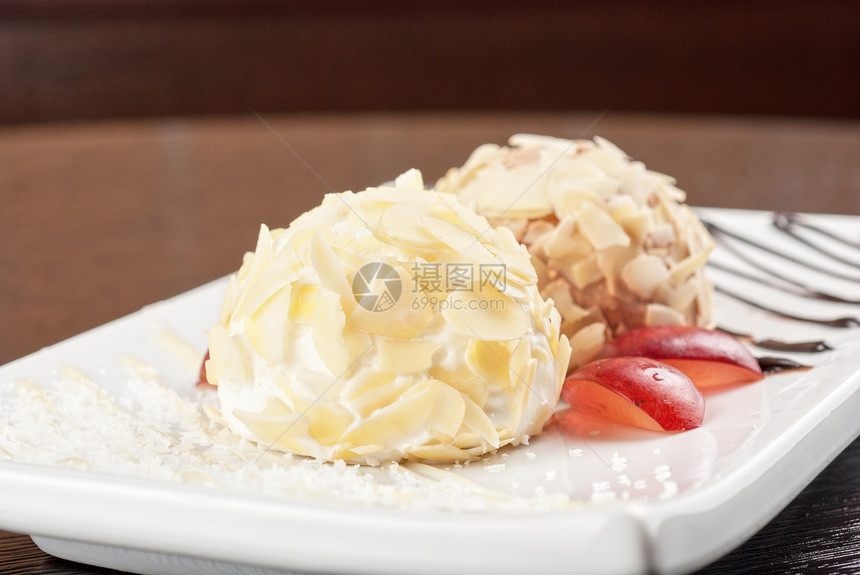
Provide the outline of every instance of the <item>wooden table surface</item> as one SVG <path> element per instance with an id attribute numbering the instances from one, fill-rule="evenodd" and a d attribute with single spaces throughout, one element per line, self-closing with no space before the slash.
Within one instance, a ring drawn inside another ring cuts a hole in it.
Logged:
<path id="1" fill-rule="evenodd" d="M 432 182 L 448 167 L 461 164 L 472 149 L 484 142 L 503 143 L 512 132 L 534 132 L 572 138 L 603 135 L 652 169 L 675 175 L 693 205 L 860 214 L 860 122 L 774 118 L 639 116 L 594 113 L 403 114 L 256 116 L 20 126 L 0 128 L 0 365 L 235 270 L 244 251 L 252 250 L 260 222 L 279 227 L 318 203 L 325 192 L 360 189 L 390 179 L 408 168 L 419 167 Z M 745 544 L 701 573 L 860 573 L 860 442 L 855 441 L 784 511 Z M 40 552 L 25 535 L 0 532 L 0 573 L 103 573 L 107 571 L 57 560 Z"/>

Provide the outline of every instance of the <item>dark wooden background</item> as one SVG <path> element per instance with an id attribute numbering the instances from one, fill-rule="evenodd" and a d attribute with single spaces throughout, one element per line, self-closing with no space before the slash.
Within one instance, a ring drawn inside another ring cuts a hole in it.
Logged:
<path id="1" fill-rule="evenodd" d="M 583 2 L 503 0 L 289 0 L 281 2 L 256 0 L 0 0 L 0 124 L 167 115 L 324 111 L 405 110 L 599 110 L 650 112 L 795 115 L 860 118 L 860 4 L 854 0 L 814 1 L 685 2 L 676 0 Z"/>

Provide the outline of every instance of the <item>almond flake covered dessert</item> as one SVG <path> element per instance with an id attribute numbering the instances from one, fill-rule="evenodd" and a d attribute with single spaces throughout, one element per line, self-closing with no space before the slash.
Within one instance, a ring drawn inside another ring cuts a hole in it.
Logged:
<path id="1" fill-rule="evenodd" d="M 548 137 L 522 134 L 511 137 L 508 148 L 489 144 L 477 148 L 462 167 L 452 169 L 436 184 L 436 191 L 456 194 L 460 201 L 488 219 L 494 227 L 510 229 L 519 241 L 527 245 L 538 273 L 541 295 L 554 301 L 562 317 L 562 333 L 569 337 L 572 350 L 571 367 L 580 366 L 592 359 L 609 339 L 636 328 L 657 325 L 712 325 L 712 289 L 703 270 L 714 243 L 695 213 L 684 203 L 685 195 L 671 177 L 647 170 L 642 162 L 634 161 L 606 139 L 572 141 Z"/>
<path id="2" fill-rule="evenodd" d="M 297 218 L 287 229 L 269 230 L 263 225 L 255 251 L 247 254 L 238 273 L 230 279 L 219 321 L 210 331 L 210 357 L 206 367 L 209 382 L 217 386 L 221 421 L 235 433 L 267 447 L 322 459 L 374 464 L 404 459 L 453 462 L 469 460 L 507 444 L 519 444 L 540 431 L 556 407 L 570 352 L 568 339 L 560 336 L 561 318 L 552 303 L 541 298 L 529 254 L 507 228 L 492 229 L 486 220 L 460 204 L 453 195 L 424 190 L 421 174 L 413 169 L 397 179 L 394 186 L 327 195 L 321 205 Z"/>

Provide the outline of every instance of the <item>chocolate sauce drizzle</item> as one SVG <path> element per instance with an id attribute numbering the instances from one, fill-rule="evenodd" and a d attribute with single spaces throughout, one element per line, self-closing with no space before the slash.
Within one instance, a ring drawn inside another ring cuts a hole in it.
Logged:
<path id="1" fill-rule="evenodd" d="M 812 369 L 812 366 L 802 364 L 786 358 L 765 356 L 756 358 L 763 373 L 766 374 L 770 374 L 789 371 L 806 371 Z"/>
<path id="2" fill-rule="evenodd" d="M 716 262 L 709 262 L 709 266 L 742 278 L 776 289 L 782 289 L 803 297 L 808 297 L 821 300 L 860 305 L 860 299 L 852 299 L 846 298 L 811 288 L 795 280 L 790 280 L 763 265 L 756 263 L 757 267 L 781 281 L 775 281 L 765 277 L 759 276 Z M 743 260 L 752 263 L 751 258 L 745 255 L 737 255 Z M 728 251 L 735 253 L 735 248 L 727 247 Z"/>
<path id="3" fill-rule="evenodd" d="M 860 283 L 860 276 L 842 273 L 806 260 L 799 259 L 789 254 L 779 251 L 739 234 L 727 230 L 710 222 L 702 222 L 715 238 L 722 236 L 731 238 L 739 242 L 743 243 L 787 261 L 797 264 L 826 275 L 854 282 Z M 763 267 L 761 261 L 755 259 L 738 250 L 729 244 L 724 242 L 722 246 L 741 259 L 772 275 L 783 277 L 781 273 L 775 272 L 769 267 Z"/>
<path id="4" fill-rule="evenodd" d="M 734 331 L 721 327 L 717 329 L 736 338 L 744 341 L 759 348 L 775 351 L 802 353 L 817 353 L 834 350 L 832 347 L 822 340 L 813 340 L 789 342 L 767 338 L 768 339 L 756 339 L 752 335 Z"/>
<path id="5" fill-rule="evenodd" d="M 767 274 L 770 278 L 752 274 L 724 264 L 709 262 L 712 267 L 751 281 L 803 297 L 827 301 L 854 304 L 860 304 L 860 299 L 846 298 L 815 289 L 784 274 L 741 249 L 726 238 L 742 243 L 786 261 L 800 265 L 825 275 L 842 279 L 860 284 L 860 276 L 841 272 L 821 266 L 816 263 L 801 259 L 763 244 L 737 233 L 729 231 L 710 222 L 703 222 L 714 238 L 721 242 L 721 246 L 740 260 Z M 823 248 L 817 242 L 813 242 L 796 232 L 798 226 L 826 236 L 850 246 L 856 245 L 853 241 L 823 229 L 795 214 L 783 213 L 774 213 L 773 218 L 774 226 L 795 240 L 834 260 L 850 266 L 860 268 L 860 264 L 837 255 Z M 715 290 L 750 306 L 787 319 L 837 328 L 853 328 L 860 327 L 860 318 L 850 316 L 827 319 L 802 316 L 775 309 L 746 297 L 723 286 L 715 286 Z M 783 351 L 802 351 L 799 349 L 789 349 Z"/>
<path id="6" fill-rule="evenodd" d="M 860 240 L 853 240 L 834 233 L 822 227 L 811 222 L 802 215 L 790 212 L 778 212 L 774 214 L 774 224 L 781 228 L 783 227 L 775 221 L 779 218 L 781 222 L 788 226 L 802 227 L 813 231 L 823 236 L 828 237 L 847 246 L 860 250 Z"/>
<path id="7" fill-rule="evenodd" d="M 847 259 L 836 253 L 824 248 L 819 244 L 808 239 L 808 237 L 798 234 L 796 230 L 799 226 L 819 234 L 821 234 L 847 245 L 860 248 L 857 244 L 847 238 L 844 238 L 806 221 L 796 214 L 790 213 L 778 213 L 773 214 L 772 224 L 778 229 L 792 237 L 797 241 L 814 249 L 823 255 L 848 266 L 860 269 L 860 261 Z"/>
<path id="8" fill-rule="evenodd" d="M 750 306 L 784 318 L 802 322 L 837 328 L 853 328 L 860 327 L 860 318 L 850 316 L 846 316 L 828 319 L 816 318 L 791 314 L 762 304 L 751 300 L 735 292 L 720 286 L 715 286 L 714 290 L 728 296 Z"/>

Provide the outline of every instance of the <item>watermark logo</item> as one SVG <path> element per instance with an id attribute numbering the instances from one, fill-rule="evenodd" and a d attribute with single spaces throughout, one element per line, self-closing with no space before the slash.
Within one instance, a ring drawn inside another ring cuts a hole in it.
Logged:
<path id="1" fill-rule="evenodd" d="M 482 292 L 489 288 L 501 292 L 506 291 L 506 266 L 502 264 L 480 264 L 447 262 L 443 264 L 439 262 L 415 262 L 412 267 L 413 292 L 424 292 L 433 293 L 463 291 Z"/>
<path id="2" fill-rule="evenodd" d="M 363 266 L 355 273 L 352 283 L 352 289 L 356 302 L 365 309 L 374 312 L 383 312 L 393 308 L 401 296 L 403 288 L 402 281 L 397 271 L 391 266 L 383 262 L 371 262 Z"/>
<path id="3" fill-rule="evenodd" d="M 483 306 L 500 306 L 503 302 L 495 296 L 507 289 L 505 264 L 488 264 L 424 262 L 416 262 L 411 269 L 411 290 L 416 295 L 410 305 L 414 309 L 429 307 L 435 309 L 458 308 L 457 305 L 467 305 L 467 309 L 500 309 L 497 307 L 478 307 Z M 395 268 L 383 262 L 372 262 L 364 265 L 353 276 L 352 289 L 355 300 L 362 307 L 373 312 L 384 312 L 393 308 L 402 297 L 404 289 L 404 280 Z M 477 297 L 464 304 L 461 298 L 447 298 L 455 292 L 470 292 L 474 294 L 482 294 L 486 297 Z"/>

